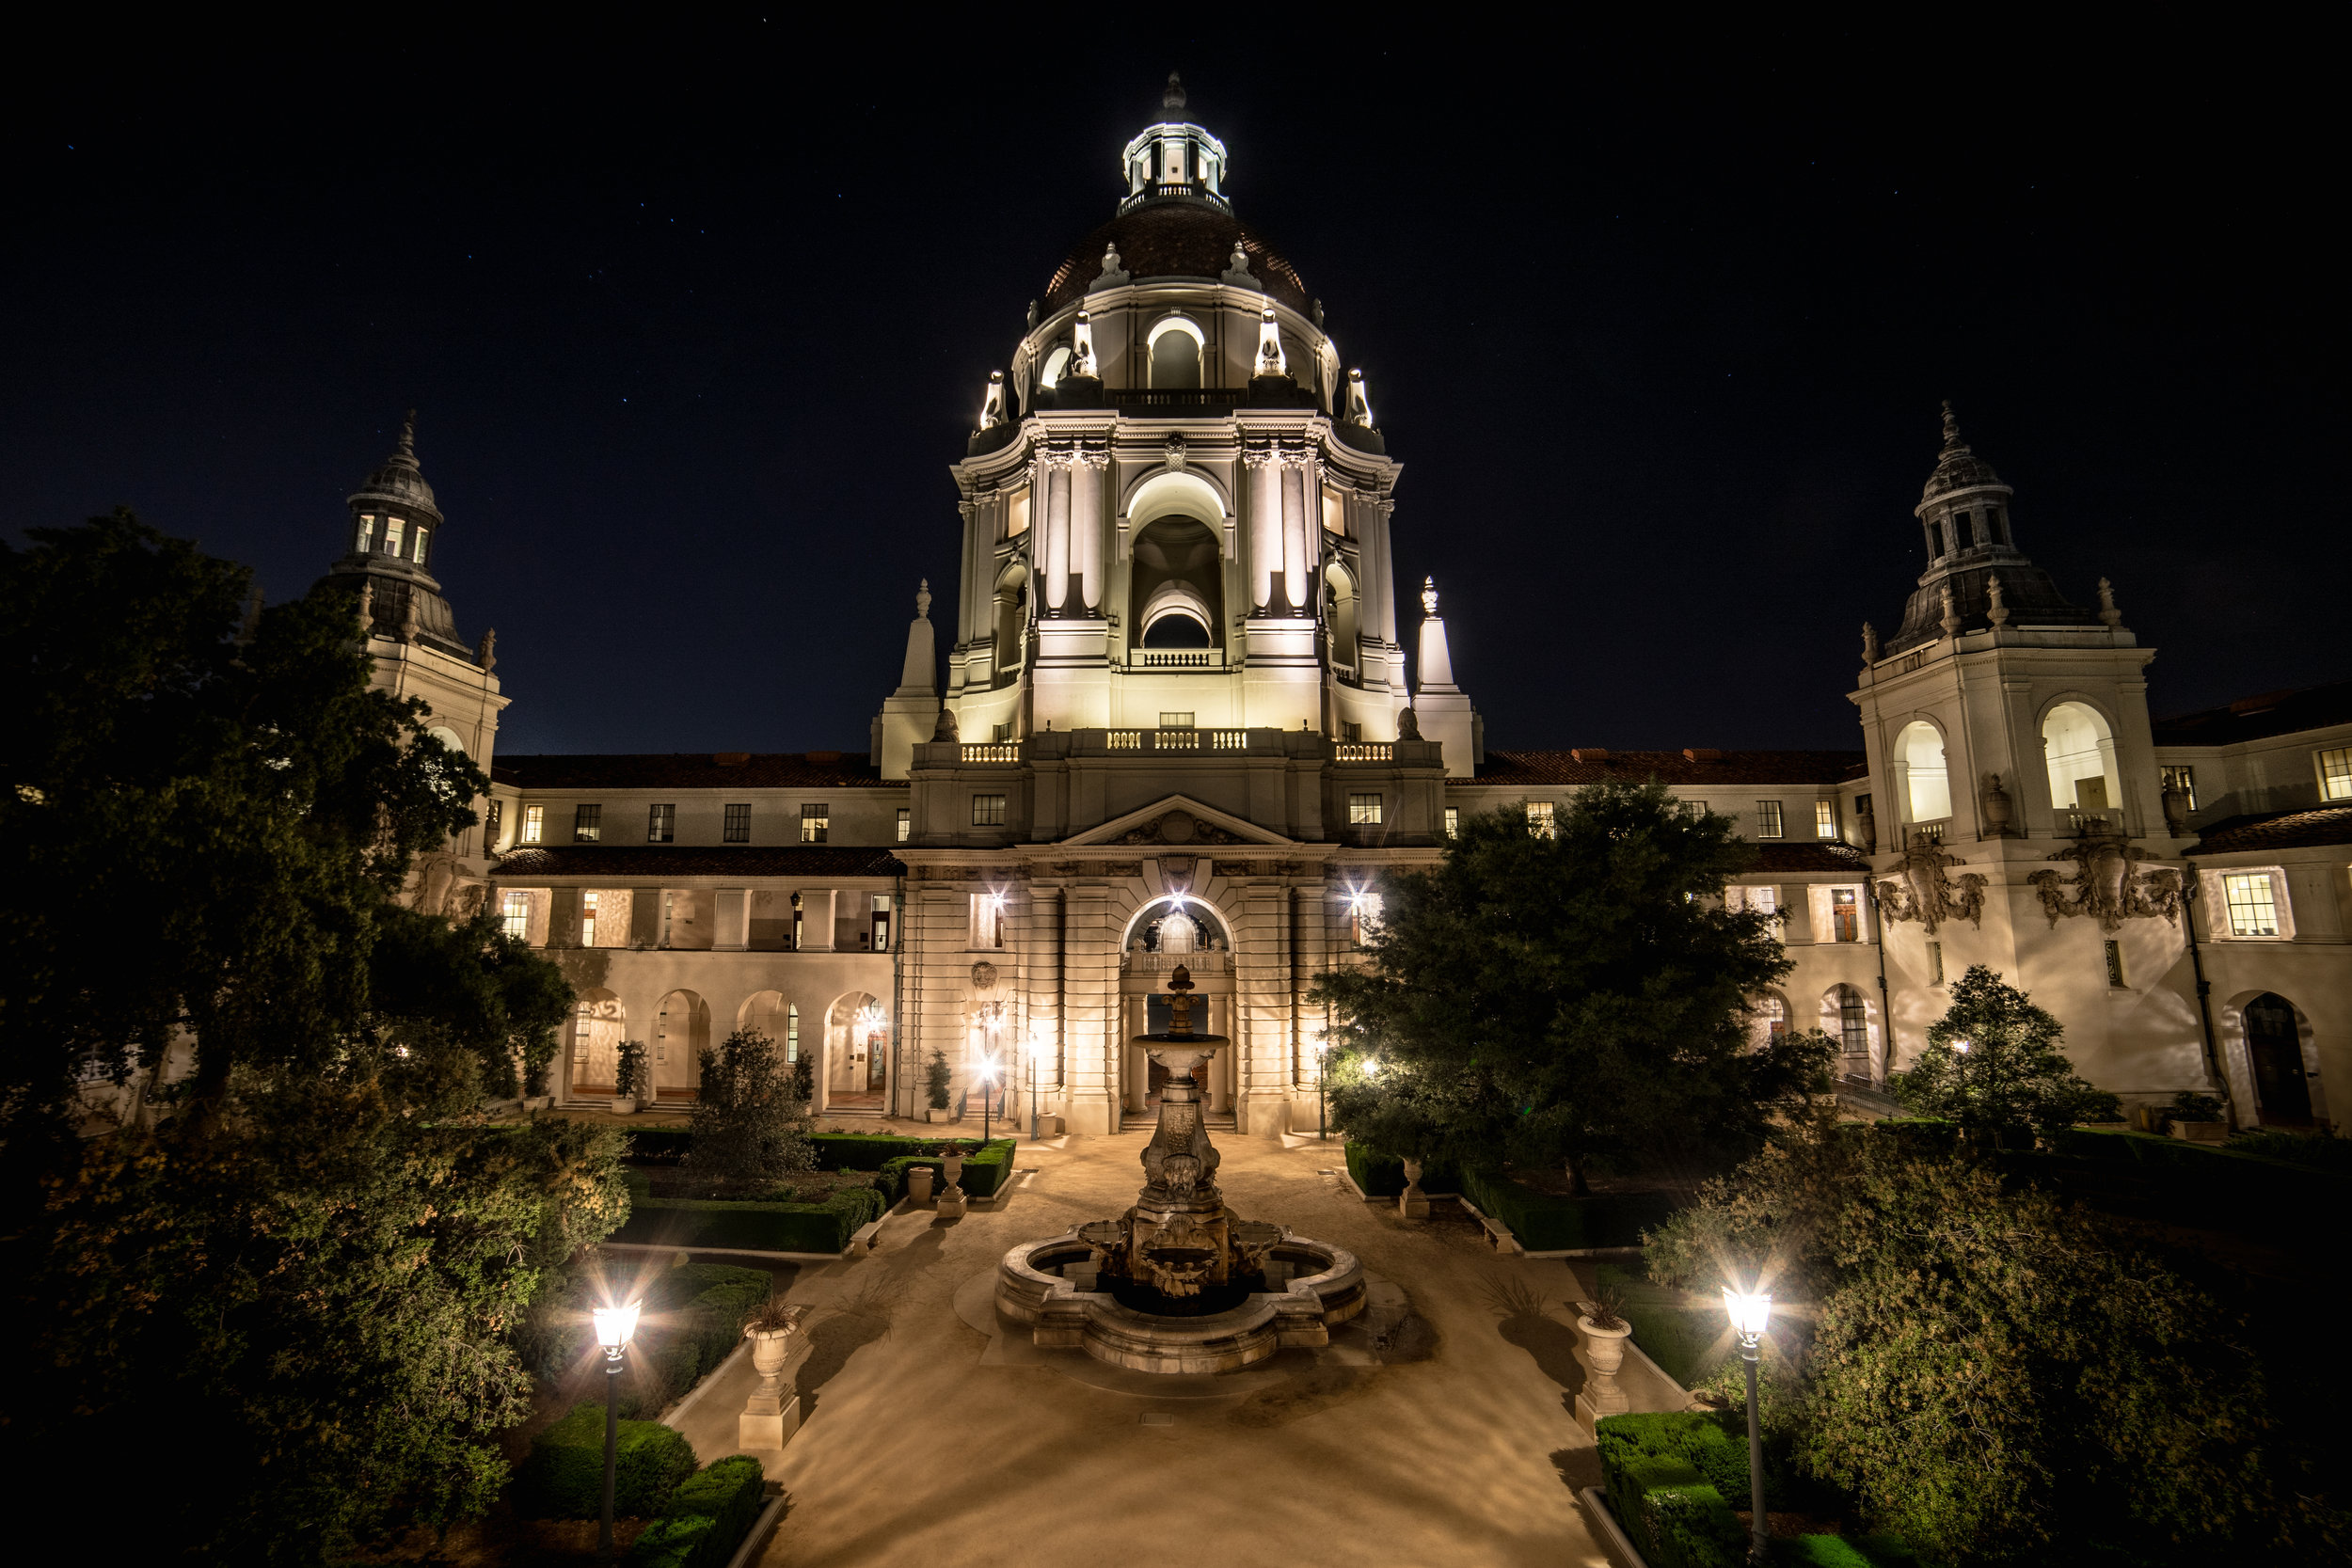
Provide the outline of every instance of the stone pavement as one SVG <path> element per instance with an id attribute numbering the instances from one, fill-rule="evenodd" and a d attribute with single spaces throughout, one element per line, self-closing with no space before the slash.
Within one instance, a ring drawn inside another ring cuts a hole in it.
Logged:
<path id="1" fill-rule="evenodd" d="M 1003 1559 L 1040 1568 L 1322 1562 L 1598 1568 L 1607 1561 L 1580 1517 L 1572 1487 L 1598 1483 L 1597 1462 L 1570 1408 L 1583 1375 L 1568 1300 L 1590 1293 L 1562 1262 L 1497 1258 L 1466 1218 L 1408 1225 L 1317 1171 L 1342 1165 L 1340 1143 L 1225 1136 L 1220 1181 L 1234 1210 L 1355 1250 L 1371 1275 L 1400 1289 L 1415 1318 L 1344 1333 L 1330 1352 L 1294 1351 L 1227 1379 L 1152 1379 L 991 1336 L 976 1282 L 1013 1243 L 1121 1212 L 1134 1198 L 1147 1131 L 1021 1149 L 1018 1164 L 1036 1168 L 999 1207 L 946 1223 L 924 1212 L 889 1216 L 874 1251 L 853 1262 L 801 1270 L 788 1295 L 812 1304 L 809 1350 L 795 1372 L 804 1424 L 783 1453 L 763 1455 L 791 1498 L 789 1513 L 760 1560 L 775 1568 L 840 1568 Z M 723 1431 L 750 1387 L 749 1364 L 731 1368 L 686 1419 L 705 1461 L 733 1449 Z"/>

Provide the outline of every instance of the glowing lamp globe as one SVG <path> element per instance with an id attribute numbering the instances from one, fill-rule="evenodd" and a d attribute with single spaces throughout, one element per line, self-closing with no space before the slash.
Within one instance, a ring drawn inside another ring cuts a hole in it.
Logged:
<path id="1" fill-rule="evenodd" d="M 633 1302 L 622 1307 L 598 1307 L 592 1309 L 597 1342 L 608 1351 L 615 1351 L 624 1347 L 630 1341 L 638 1321 L 641 1304 Z"/>
<path id="2" fill-rule="evenodd" d="M 1723 1292 L 1725 1310 L 1733 1329 L 1744 1339 L 1752 1341 L 1759 1339 L 1767 1330 L 1772 1306 L 1770 1293 L 1741 1293 L 1724 1286 Z"/>

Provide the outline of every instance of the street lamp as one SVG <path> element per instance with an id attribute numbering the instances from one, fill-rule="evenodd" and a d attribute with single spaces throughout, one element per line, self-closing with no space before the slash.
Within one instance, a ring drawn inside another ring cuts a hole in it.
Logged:
<path id="1" fill-rule="evenodd" d="M 1043 1025 L 1032 1023 L 1028 1046 L 1031 1072 L 1032 1112 L 1029 1135 L 1033 1144 L 1039 1140 L 1041 1126 L 1040 1104 L 1039 1101 L 1041 1068 L 1046 1047 Z"/>
<path id="2" fill-rule="evenodd" d="M 1772 1299 L 1768 1292 L 1740 1293 L 1726 1286 L 1722 1289 L 1725 1311 L 1738 1338 L 1740 1353 L 1745 1367 L 1750 1457 L 1753 1530 L 1749 1560 L 1755 1565 L 1766 1564 L 1769 1555 L 1758 1407 L 1757 1374 L 1761 1340 L 1769 1323 Z"/>
<path id="3" fill-rule="evenodd" d="M 619 1377 L 624 1370 L 626 1350 L 637 1324 L 641 1303 L 631 1302 L 625 1306 L 592 1308 L 596 1340 L 605 1350 L 607 1381 L 607 1418 L 605 1428 L 601 1516 L 598 1555 L 601 1561 L 612 1560 L 617 1433 L 617 1393 Z"/>
<path id="4" fill-rule="evenodd" d="M 1317 1062 L 1318 1108 L 1319 1119 L 1318 1140 L 1327 1140 L 1327 1106 L 1326 1093 L 1329 1043 L 1327 1035 L 1317 1034 L 1314 1046 Z"/>

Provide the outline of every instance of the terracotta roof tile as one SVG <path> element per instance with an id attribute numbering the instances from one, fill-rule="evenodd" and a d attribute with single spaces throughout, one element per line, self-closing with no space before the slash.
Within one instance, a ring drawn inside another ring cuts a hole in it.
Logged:
<path id="1" fill-rule="evenodd" d="M 1844 871 L 1864 875 L 1869 871 L 1869 860 L 1858 850 L 1836 841 L 1809 843 L 1765 843 L 1757 845 L 1759 858 L 1756 870 L 1763 872 L 1789 872 Z"/>
<path id="2" fill-rule="evenodd" d="M 2337 805 L 2285 813 L 2234 816 L 2202 829 L 2201 841 L 2190 853 L 2225 853 L 2322 847 L 2352 844 L 2352 805 Z"/>
<path id="3" fill-rule="evenodd" d="M 906 871 L 892 850 L 877 847 L 842 846 L 712 847 L 669 846 L 571 846 L 519 847 L 503 857 L 494 874 L 505 881 L 526 877 L 610 877 L 620 882 L 658 880 L 669 877 L 896 877 Z"/>
<path id="4" fill-rule="evenodd" d="M 2153 721 L 2153 741 L 2156 746 L 2218 746 L 2352 722 L 2352 680 L 2296 690 L 2284 690 L 2246 698 L 2224 706 Z"/>
<path id="5" fill-rule="evenodd" d="M 539 754 L 499 757 L 492 773 L 495 781 L 527 790 L 554 790 L 675 788 L 679 789 L 873 787 L 887 784 L 865 753 L 694 753 Z"/>
<path id="6" fill-rule="evenodd" d="M 1836 785 L 1862 776 L 1866 754 L 1858 751 L 1724 751 L 1711 756 L 1676 752 L 1599 752 L 1587 748 L 1581 756 L 1574 751 L 1487 751 L 1473 779 L 1456 784 L 1517 785 L 1582 784 L 1613 781 L 1641 783 L 1654 777 L 1667 785 Z"/>

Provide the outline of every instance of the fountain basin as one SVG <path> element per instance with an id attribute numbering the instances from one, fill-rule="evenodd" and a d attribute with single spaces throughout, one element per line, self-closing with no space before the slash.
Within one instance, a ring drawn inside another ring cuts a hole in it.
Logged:
<path id="1" fill-rule="evenodd" d="M 1003 1316 L 1030 1325 L 1033 1342 L 1042 1348 L 1076 1348 L 1105 1363 L 1152 1373 L 1196 1374 L 1235 1370 L 1270 1357 L 1282 1348 L 1324 1346 L 1329 1342 L 1329 1329 L 1364 1310 L 1365 1288 L 1362 1268 L 1353 1253 L 1288 1232 L 1266 1251 L 1267 1259 L 1292 1275 L 1283 1287 L 1248 1293 L 1237 1307 L 1190 1317 L 1151 1313 L 1124 1305 L 1107 1291 L 1087 1291 L 1057 1270 L 1089 1263 L 1097 1250 L 1073 1228 L 1063 1236 L 1016 1244 L 999 1261 L 995 1303 Z"/>

